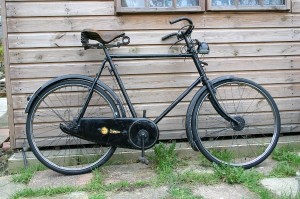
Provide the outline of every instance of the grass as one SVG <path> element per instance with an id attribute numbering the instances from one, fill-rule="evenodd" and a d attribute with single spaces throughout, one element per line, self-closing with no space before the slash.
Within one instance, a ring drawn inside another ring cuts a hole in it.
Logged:
<path id="1" fill-rule="evenodd" d="M 299 152 L 299 149 L 300 148 L 288 145 L 287 146 L 276 148 L 273 153 L 272 156 L 273 159 L 279 162 L 270 174 L 270 176 L 275 177 L 286 177 L 295 176 L 297 171 L 300 170 L 300 156 L 296 153 Z"/>
<path id="2" fill-rule="evenodd" d="M 154 168 L 158 175 L 157 178 L 151 180 L 132 183 L 125 181 L 114 183 L 107 185 L 103 184 L 103 177 L 100 170 L 93 171 L 93 178 L 89 184 L 83 187 L 66 187 L 43 189 L 34 190 L 30 189 L 26 189 L 16 194 L 11 198 L 15 199 L 22 197 L 27 197 L 52 196 L 57 194 L 68 193 L 75 191 L 84 191 L 90 194 L 90 199 L 104 199 L 106 192 L 129 191 L 149 186 L 169 186 L 169 195 L 166 199 L 178 199 L 182 198 L 193 199 L 199 199 L 204 197 L 193 195 L 190 187 L 198 184 L 211 185 L 223 182 L 230 184 L 240 184 L 246 187 L 251 191 L 255 193 L 262 199 L 271 199 L 275 198 L 280 199 L 300 199 L 300 195 L 294 196 L 287 194 L 280 197 L 277 197 L 268 190 L 263 187 L 260 182 L 265 176 L 253 169 L 245 170 L 243 168 L 212 164 L 209 162 L 202 156 L 199 161 L 202 165 L 203 161 L 207 166 L 209 165 L 213 166 L 214 174 L 208 173 L 199 173 L 191 171 L 180 174 L 173 171 L 178 165 L 178 159 L 175 150 L 175 143 L 167 144 L 159 143 L 154 149 L 155 157 L 153 157 L 154 164 Z M 298 156 L 295 148 L 287 147 L 283 147 L 275 150 L 272 156 L 275 160 L 279 161 L 278 165 L 272 171 L 269 176 L 284 177 L 289 176 L 293 176 L 300 165 Z M 36 167 L 24 170 L 14 177 L 14 182 L 20 182 L 27 183 L 35 172 L 43 168 Z M 230 157 L 225 153 L 218 153 L 222 157 Z"/>
<path id="3" fill-rule="evenodd" d="M 46 167 L 40 164 L 36 164 L 38 165 L 31 166 L 27 168 L 22 169 L 19 173 L 14 175 L 12 179 L 13 182 L 23 183 L 24 184 L 28 184 L 31 179 L 36 172 L 39 171 L 46 169 L 44 168 Z"/>
<path id="4" fill-rule="evenodd" d="M 216 184 L 220 182 L 220 178 L 218 178 L 218 176 L 214 174 L 206 173 L 198 173 L 190 171 L 185 173 L 178 175 L 178 181 L 179 183 L 192 184 L 202 184 L 209 185 Z"/>
<path id="5" fill-rule="evenodd" d="M 17 199 L 21 197 L 32 197 L 49 196 L 53 196 L 58 194 L 69 193 L 74 192 L 79 190 L 75 187 L 71 187 L 65 186 L 67 187 L 50 188 L 46 188 L 34 190 L 30 188 L 27 188 L 18 192 L 10 198 L 15 199 Z"/>
<path id="6" fill-rule="evenodd" d="M 297 171 L 298 171 L 296 167 L 297 166 L 294 166 L 290 164 L 286 161 L 281 161 L 283 162 L 279 162 L 273 170 L 271 171 L 270 176 L 273 177 L 288 177 L 295 176 Z"/>
<path id="7" fill-rule="evenodd" d="M 247 170 L 242 169 L 244 168 L 235 167 L 214 165 L 214 169 L 217 176 L 224 182 L 226 182 L 230 184 L 241 184 L 248 188 L 251 191 L 257 194 L 262 199 L 271 199 L 275 198 L 274 194 L 273 194 L 268 190 L 261 185 L 260 181 L 264 176 L 253 169 Z"/>
<path id="8" fill-rule="evenodd" d="M 283 147 L 277 148 L 275 149 L 272 155 L 272 157 L 274 160 L 281 161 L 285 161 L 292 165 L 300 167 L 300 156 L 296 153 L 300 151 L 297 151 L 297 149 L 299 148 L 288 145 Z"/>
<path id="9" fill-rule="evenodd" d="M 173 172 L 174 169 L 177 165 L 178 161 L 175 150 L 175 142 L 169 145 L 160 142 L 159 144 L 154 147 L 154 154 L 155 156 L 151 159 L 153 159 L 155 171 L 158 173 L 158 177 L 156 181 L 153 183 L 156 185 L 164 184 L 165 183 L 169 184 L 174 182 L 175 180 L 176 182 L 176 177 Z"/>
<path id="10" fill-rule="evenodd" d="M 170 196 L 166 198 L 169 199 L 203 199 L 203 197 L 201 196 L 194 196 L 192 192 L 189 188 L 181 187 L 173 187 L 169 190 Z"/>
<path id="11" fill-rule="evenodd" d="M 161 143 L 157 144 L 154 149 L 155 157 L 154 161 L 156 166 L 156 171 L 160 174 L 168 174 L 172 172 L 175 167 L 177 162 L 177 158 L 175 150 L 175 142 L 174 142 L 169 146 L 165 144 Z"/>

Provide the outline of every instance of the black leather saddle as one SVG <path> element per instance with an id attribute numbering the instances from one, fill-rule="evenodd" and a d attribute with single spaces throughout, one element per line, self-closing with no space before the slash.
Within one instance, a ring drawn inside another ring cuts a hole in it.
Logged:
<path id="1" fill-rule="evenodd" d="M 107 44 L 118 38 L 122 37 L 126 34 L 120 31 L 99 31 L 91 29 L 84 29 L 81 34 L 87 39 L 95 40 L 103 44 Z"/>

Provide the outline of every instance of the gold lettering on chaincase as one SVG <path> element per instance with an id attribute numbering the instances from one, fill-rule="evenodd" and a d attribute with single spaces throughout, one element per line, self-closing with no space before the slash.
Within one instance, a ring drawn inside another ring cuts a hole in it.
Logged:
<path id="1" fill-rule="evenodd" d="M 110 134 L 119 134 L 120 132 L 121 131 L 110 129 Z"/>

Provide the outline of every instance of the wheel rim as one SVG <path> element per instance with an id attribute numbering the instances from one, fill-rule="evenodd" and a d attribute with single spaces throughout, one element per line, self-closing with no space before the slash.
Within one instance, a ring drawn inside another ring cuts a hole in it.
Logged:
<path id="1" fill-rule="evenodd" d="M 30 118 L 30 135 L 33 147 L 35 148 L 41 161 L 48 166 L 57 171 L 69 171 L 74 172 L 79 171 L 90 170 L 100 165 L 107 156 L 113 153 L 115 149 L 114 147 L 105 147 L 92 143 L 86 141 L 64 133 L 59 129 L 59 124 L 72 121 L 79 113 L 79 109 L 82 105 L 91 84 L 73 83 L 67 83 L 51 89 L 39 99 L 34 108 Z M 84 117 L 99 117 L 103 116 L 108 117 L 116 117 L 116 107 L 113 107 L 107 98 L 99 91 L 95 90 Z"/>
<path id="2" fill-rule="evenodd" d="M 197 121 L 196 122 L 197 135 L 205 152 L 204 155 L 212 161 L 231 165 L 249 167 L 249 165 L 257 164 L 264 160 L 269 155 L 277 141 L 278 133 L 277 119 L 275 110 L 268 95 L 265 95 L 263 90 L 256 86 L 246 82 L 236 81 L 226 82 L 216 86 L 216 96 L 222 108 L 233 117 L 242 123 L 240 126 L 234 125 L 218 115 L 212 106 L 208 98 L 208 93 L 203 97 L 196 114 Z"/>

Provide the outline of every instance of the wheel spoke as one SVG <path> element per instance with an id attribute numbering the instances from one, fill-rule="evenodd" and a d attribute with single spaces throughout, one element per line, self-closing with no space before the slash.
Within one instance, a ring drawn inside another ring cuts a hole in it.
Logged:
<path id="1" fill-rule="evenodd" d="M 50 168 L 58 172 L 65 174 L 79 174 L 89 172 L 94 168 L 103 164 L 113 153 L 115 149 L 114 147 L 105 147 L 62 132 L 59 124 L 63 123 L 66 124 L 74 120 L 75 117 L 79 114 L 80 110 L 84 103 L 89 90 L 91 86 L 91 83 L 85 81 L 75 80 L 67 80 L 55 84 L 48 88 L 43 93 L 38 95 L 38 100 L 34 102 L 33 106 L 28 114 L 29 119 L 26 125 L 29 125 L 31 131 L 29 132 L 28 141 L 35 155 L 40 157 L 43 163 Z M 118 107 L 114 104 L 114 100 L 101 88 L 96 85 L 91 101 L 93 105 L 89 105 L 85 116 L 100 117 L 115 117 L 115 112 L 118 112 Z M 104 113 L 98 111 L 98 107 L 104 110 Z"/>
<path id="2" fill-rule="evenodd" d="M 239 118 L 239 121 L 243 121 L 244 125 L 240 124 L 237 126 L 225 120 L 218 116 L 208 99 L 208 92 L 200 96 L 193 110 L 197 110 L 196 114 L 192 115 L 192 121 L 195 121 L 195 125 L 191 127 L 194 135 L 194 139 L 200 139 L 196 143 L 199 149 L 208 156 L 210 160 L 219 163 L 221 162 L 226 164 L 248 168 L 254 166 L 266 158 L 267 156 L 274 148 L 278 139 L 280 126 L 276 119 L 279 118 L 279 112 L 275 109 L 276 105 L 274 102 L 269 100 L 270 96 L 258 85 L 248 80 L 236 78 L 233 80 L 229 79 L 219 83 L 214 86 L 217 91 L 216 95 L 219 103 L 227 114 L 234 114 L 234 118 Z M 272 114 L 272 118 L 268 117 Z"/>

